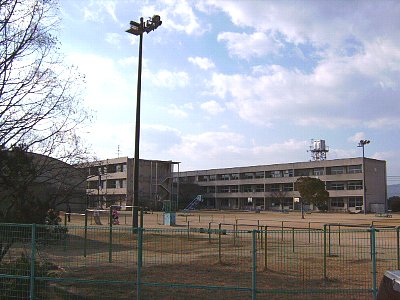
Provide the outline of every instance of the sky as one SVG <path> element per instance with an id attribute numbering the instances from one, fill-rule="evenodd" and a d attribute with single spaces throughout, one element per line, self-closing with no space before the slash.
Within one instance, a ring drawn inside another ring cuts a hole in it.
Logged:
<path id="1" fill-rule="evenodd" d="M 311 160 L 309 149 L 312 140 L 324 139 L 329 147 L 327 159 L 362 157 L 362 149 L 356 146 L 362 138 L 372 142 L 364 147 L 366 157 L 387 160 L 388 184 L 400 183 L 400 117 L 400 1 L 321 1 L 228 1 L 216 0 L 194 1 L 179 0 L 141 1 L 63 0 L 61 4 L 61 18 L 60 39 L 66 62 L 75 65 L 87 77 L 83 94 L 85 106 L 93 111 L 94 121 L 80 134 L 100 160 L 119 156 L 134 156 L 135 117 L 139 37 L 126 33 L 130 22 L 159 14 L 163 23 L 158 29 L 143 36 L 143 63 L 141 109 L 140 158 L 179 161 L 181 171 L 305 161 Z"/>

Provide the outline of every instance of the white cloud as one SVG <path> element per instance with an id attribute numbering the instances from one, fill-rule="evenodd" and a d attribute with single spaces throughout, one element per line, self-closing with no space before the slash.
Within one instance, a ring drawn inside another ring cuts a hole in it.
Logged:
<path id="1" fill-rule="evenodd" d="M 105 40 L 109 43 L 118 47 L 120 46 L 121 40 L 122 39 L 123 39 L 122 35 L 117 33 L 107 33 L 106 36 Z"/>
<path id="2" fill-rule="evenodd" d="M 243 59 L 248 59 L 254 56 L 259 57 L 268 54 L 278 54 L 279 49 L 282 48 L 282 44 L 271 36 L 261 32 L 256 32 L 252 34 L 242 33 L 226 32 L 218 34 L 218 41 L 226 41 L 228 50 L 231 56 L 236 56 Z"/>
<path id="3" fill-rule="evenodd" d="M 358 132 L 356 133 L 352 136 L 348 138 L 348 141 L 352 143 L 357 143 L 361 140 L 365 139 L 365 133 L 363 132 Z"/>
<path id="4" fill-rule="evenodd" d="M 269 125 L 280 120 L 286 120 L 301 125 L 317 125 L 331 128 L 347 126 L 356 126 L 362 124 L 371 128 L 395 127 L 397 117 L 400 113 L 400 107 L 398 106 L 400 69 L 400 48 L 396 48 L 390 41 L 378 40 L 365 45 L 364 52 L 350 57 L 343 57 L 331 56 L 320 61 L 312 71 L 307 73 L 294 69 L 290 69 L 277 65 L 257 66 L 253 68 L 253 75 L 214 73 L 208 83 L 212 94 L 226 100 L 227 106 L 237 113 L 244 119 L 257 124 Z"/>
<path id="5" fill-rule="evenodd" d="M 205 102 L 200 105 L 201 109 L 202 109 L 208 113 L 214 115 L 215 115 L 224 111 L 225 109 L 217 102 L 213 100 L 212 100 Z"/>
<path id="6" fill-rule="evenodd" d="M 209 58 L 203 57 L 190 57 L 189 56 L 188 61 L 204 70 L 208 70 L 208 69 L 216 67 L 215 66 L 215 64 Z"/>
<path id="7" fill-rule="evenodd" d="M 116 2 L 112 1 L 92 1 L 94 0 L 84 3 L 88 4 L 82 8 L 83 15 L 85 21 L 98 22 L 102 23 L 103 22 L 106 15 L 107 15 L 112 18 L 113 21 L 118 22 L 118 20 L 116 16 Z"/>
<path id="8" fill-rule="evenodd" d="M 168 114 L 169 114 L 175 117 L 180 118 L 186 118 L 188 115 L 187 111 L 186 113 L 182 108 L 180 108 L 174 104 L 171 104 L 167 109 Z"/>
<path id="9" fill-rule="evenodd" d="M 188 73 L 181 71 L 176 72 L 165 70 L 161 70 L 157 72 L 152 74 L 148 71 L 143 71 L 143 76 L 149 80 L 151 80 L 154 85 L 164 87 L 171 89 L 180 88 L 187 86 L 189 83 L 189 77 Z"/>
<path id="10" fill-rule="evenodd" d="M 121 108 L 129 103 L 133 96 L 132 86 L 129 82 L 130 77 L 125 76 L 117 66 L 118 65 L 113 59 L 97 55 L 78 53 L 70 53 L 67 57 L 67 62 L 79 66 L 79 71 L 85 75 L 86 83 L 86 96 L 85 98 L 86 104 L 96 110 L 99 106 L 106 107 L 110 106 L 110 100 L 112 100 L 113 105 Z"/>
<path id="11" fill-rule="evenodd" d="M 243 27 L 251 27 L 259 31 L 268 32 L 266 31 L 278 32 L 289 42 L 297 44 L 310 42 L 316 45 L 325 46 L 326 44 L 339 45 L 353 37 L 359 37 L 362 41 L 368 40 L 378 35 L 384 35 L 400 41 L 396 28 L 400 28 L 400 6 L 398 1 L 381 1 L 377 2 L 372 0 L 358 1 L 337 1 L 333 2 L 327 1 L 300 2 L 286 1 L 230 1 L 208 0 L 207 4 L 223 11 L 229 16 L 235 25 Z"/>

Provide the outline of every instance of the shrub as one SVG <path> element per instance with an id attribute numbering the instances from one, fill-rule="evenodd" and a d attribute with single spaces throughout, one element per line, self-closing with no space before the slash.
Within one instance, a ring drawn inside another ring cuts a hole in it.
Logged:
<path id="1" fill-rule="evenodd" d="M 31 259 L 26 255 L 23 252 L 20 257 L 14 261 L 0 264 L 1 273 L 19 277 L 17 278 L 0 278 L 0 299 L 30 299 L 30 281 L 29 279 L 31 267 Z M 45 263 L 35 262 L 35 277 L 48 277 L 52 276 L 51 269 L 54 269 L 53 265 L 49 263 Z M 35 282 L 35 295 L 39 295 L 45 288 L 48 282 L 37 280 Z M 42 297 L 37 296 L 38 299 L 42 299 Z M 24 276 L 28 276 L 28 278 L 23 278 Z"/>

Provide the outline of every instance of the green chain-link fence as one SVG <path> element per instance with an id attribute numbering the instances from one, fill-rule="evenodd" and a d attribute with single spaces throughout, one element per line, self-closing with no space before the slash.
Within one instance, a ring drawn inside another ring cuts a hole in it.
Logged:
<path id="1" fill-rule="evenodd" d="M 59 226 L 0 224 L 0 299 L 303 299 L 375 299 L 379 282 L 385 270 L 399 269 L 399 228 L 352 228 L 327 225 L 320 229 L 300 229 L 284 227 L 260 226 L 246 230 L 236 230 L 235 224 L 211 224 L 207 228 L 155 229 L 114 226 Z"/>

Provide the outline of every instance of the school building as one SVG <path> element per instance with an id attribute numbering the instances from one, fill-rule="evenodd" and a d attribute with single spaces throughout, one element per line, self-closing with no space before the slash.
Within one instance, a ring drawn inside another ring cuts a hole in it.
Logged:
<path id="1" fill-rule="evenodd" d="M 266 165 L 215 169 L 180 172 L 174 175 L 179 179 L 179 184 L 192 183 L 200 186 L 204 203 L 208 208 L 221 209 L 251 209 L 258 208 L 264 210 L 300 210 L 300 205 L 299 201 L 300 197 L 299 192 L 295 190 L 295 183 L 298 178 L 307 176 L 316 177 L 324 182 L 330 197 L 328 205 L 330 211 L 344 211 L 355 212 L 359 211 L 374 212 L 383 212 L 387 211 L 386 202 L 387 197 L 386 178 L 386 161 L 360 157 L 356 158 L 336 159 Z M 307 209 L 315 209 L 311 206 Z"/>

